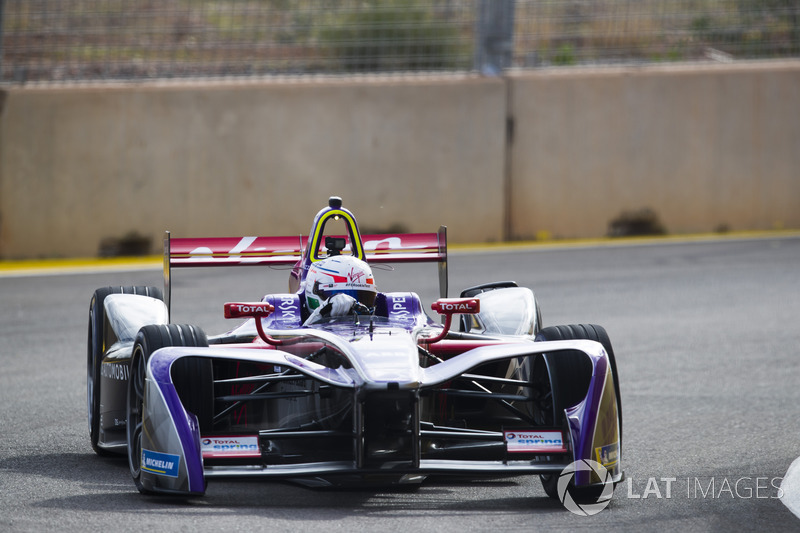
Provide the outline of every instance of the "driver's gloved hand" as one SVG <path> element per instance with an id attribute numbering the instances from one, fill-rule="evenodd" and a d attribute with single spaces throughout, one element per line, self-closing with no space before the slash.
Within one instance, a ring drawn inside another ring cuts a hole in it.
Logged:
<path id="1" fill-rule="evenodd" d="M 326 304 L 326 307 L 330 305 L 330 316 L 341 316 L 349 314 L 356 302 L 355 298 L 342 293 L 337 293 L 330 298 Z"/>

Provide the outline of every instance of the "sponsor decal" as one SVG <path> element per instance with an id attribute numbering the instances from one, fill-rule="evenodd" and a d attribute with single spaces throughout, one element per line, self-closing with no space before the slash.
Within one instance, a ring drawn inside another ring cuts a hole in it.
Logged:
<path id="1" fill-rule="evenodd" d="M 268 316 L 274 311 L 274 307 L 269 303 L 264 302 L 260 303 L 233 303 L 229 302 L 224 304 L 224 314 L 225 318 L 260 317 L 264 317 Z"/>
<path id="2" fill-rule="evenodd" d="M 141 470 L 151 473 L 171 477 L 177 477 L 178 475 L 180 460 L 180 456 L 171 454 L 157 452 L 145 449 L 142 450 Z"/>
<path id="3" fill-rule="evenodd" d="M 504 435 L 508 452 L 513 453 L 563 453 L 567 451 L 561 431 L 504 431 Z"/>
<path id="4" fill-rule="evenodd" d="M 101 376 L 108 379 L 127 381 L 129 378 L 129 367 L 127 364 L 117 363 L 103 363 L 101 366 Z"/>
<path id="5" fill-rule="evenodd" d="M 319 283 L 317 289 L 330 290 L 344 290 L 353 289 L 372 290 L 374 283 L 373 278 L 368 278 L 366 282 L 350 281 L 337 281 L 337 278 L 344 279 L 344 277 L 338 276 L 330 276 L 334 278 L 334 281 L 329 283 Z"/>
<path id="6" fill-rule="evenodd" d="M 258 457 L 262 456 L 258 440 L 258 436 L 216 436 L 214 437 L 205 437 L 201 438 L 201 450 L 204 458 L 218 458 L 223 457 L 227 458 Z"/>
<path id="7" fill-rule="evenodd" d="M 237 259 L 243 262 L 257 262 L 261 259 L 258 257 L 247 257 L 248 254 L 253 254 L 251 249 L 248 253 L 248 249 L 257 239 L 257 237 L 250 236 L 248 237 L 243 237 L 227 252 L 223 252 L 219 251 L 215 252 L 210 248 L 206 246 L 202 246 L 192 249 L 188 254 L 188 259 L 198 259 L 204 261 L 210 259 L 218 260 Z M 241 254 L 246 254 L 243 258 Z"/>
<path id="8" fill-rule="evenodd" d="M 403 249 L 404 246 L 400 237 L 388 237 L 380 240 L 373 240 L 364 242 L 364 246 L 365 250 L 369 250 L 376 251 L 380 249 L 383 250 L 396 250 Z"/>
<path id="9" fill-rule="evenodd" d="M 618 443 L 614 443 L 612 444 L 595 448 L 595 461 L 607 468 L 616 465 L 618 461 L 619 449 Z"/>
<path id="10" fill-rule="evenodd" d="M 474 299 L 458 299 L 451 298 L 447 299 L 439 299 L 431 305 L 431 308 L 441 314 L 448 314 L 448 315 L 456 313 L 467 314 L 476 314 L 480 312 L 480 300 Z"/>
<path id="11" fill-rule="evenodd" d="M 246 305 L 241 305 L 238 310 L 242 313 L 256 313 L 260 314 L 265 313 L 270 313 L 272 310 L 272 306 L 254 305 L 250 306 Z"/>
<path id="12" fill-rule="evenodd" d="M 272 305 L 267 303 L 263 304 L 245 304 L 233 303 L 230 304 L 232 312 L 237 313 L 240 315 L 251 315 L 255 316 L 260 315 L 269 315 L 274 309 Z"/>
<path id="13" fill-rule="evenodd" d="M 290 296 L 281 296 L 278 308 L 280 311 L 281 319 L 286 320 L 291 320 L 293 321 L 299 319 L 299 308 L 294 297 Z"/>
<path id="14" fill-rule="evenodd" d="M 441 303 L 440 307 L 442 311 L 471 311 L 475 308 L 465 303 L 455 303 L 451 304 L 447 303 Z"/>
<path id="15" fill-rule="evenodd" d="M 409 320 L 413 318 L 411 311 L 408 308 L 408 304 L 406 303 L 407 297 L 392 297 L 392 303 L 389 310 L 389 318 L 399 320 Z"/>

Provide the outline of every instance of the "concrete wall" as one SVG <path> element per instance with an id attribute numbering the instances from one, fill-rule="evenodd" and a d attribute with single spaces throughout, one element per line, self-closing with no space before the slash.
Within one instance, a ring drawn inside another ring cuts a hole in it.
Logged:
<path id="1" fill-rule="evenodd" d="M 505 88 L 502 80 L 452 78 L 440 80 L 248 84 L 185 85 L 84 88 L 8 89 L 0 134 L 0 258 L 96 255 L 102 238 L 121 237 L 133 231 L 152 237 L 157 246 L 165 229 L 177 236 L 307 235 L 314 216 L 331 195 L 340 195 L 357 215 L 362 228 L 384 228 L 401 222 L 410 231 L 435 231 L 443 223 L 453 226 L 453 240 L 472 241 L 501 239 L 503 190 L 500 184 L 504 153 Z"/>
<path id="2" fill-rule="evenodd" d="M 724 226 L 732 230 L 756 230 L 800 227 L 800 61 L 740 65 L 651 67 L 638 69 L 558 70 L 521 74 L 513 78 L 512 105 L 516 126 L 512 155 L 511 236 L 523 239 L 546 233 L 556 237 L 591 237 L 605 235 L 609 221 L 623 212 L 652 208 L 670 233 L 709 232 Z"/>
<path id="3" fill-rule="evenodd" d="M 622 211 L 651 207 L 671 232 L 710 231 L 723 224 L 733 229 L 800 228 L 800 61 L 743 65 L 600 70 L 564 69 L 515 74 L 504 80 L 471 77 L 188 84 L 5 89 L 0 124 L 0 258 L 96 255 L 101 240 L 137 232 L 153 239 L 155 253 L 164 229 L 178 236 L 216 236 L 306 234 L 312 217 L 331 195 L 341 195 L 365 227 L 380 229 L 400 223 L 409 231 L 433 231 L 441 224 L 449 225 L 451 242 L 476 242 L 540 236 L 577 237 L 604 235 L 609 221 Z M 514 117 L 513 137 L 507 137 L 506 114 Z"/>

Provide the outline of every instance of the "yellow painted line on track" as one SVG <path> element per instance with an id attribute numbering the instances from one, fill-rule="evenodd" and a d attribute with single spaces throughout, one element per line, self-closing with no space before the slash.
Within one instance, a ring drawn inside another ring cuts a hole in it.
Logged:
<path id="1" fill-rule="evenodd" d="M 679 235 L 654 237 L 635 237 L 508 242 L 465 244 L 448 244 L 448 252 L 482 253 L 563 249 L 579 249 L 583 248 L 690 243 L 741 240 L 750 240 L 800 237 L 800 230 L 775 230 L 771 231 L 736 232 L 722 234 Z M 102 258 L 85 258 L 0 261 L 0 277 L 11 277 L 118 271 L 149 270 L 162 269 L 164 257 L 160 256 Z"/>
<path id="2" fill-rule="evenodd" d="M 109 271 L 122 271 L 160 269 L 163 264 L 162 256 L 149 256 L 145 257 L 86 258 L 0 261 L 0 277 L 6 277 L 77 273 L 85 273 Z"/>
<path id="3" fill-rule="evenodd" d="M 720 242 L 740 240 L 755 240 L 775 238 L 795 238 L 800 237 L 800 230 L 772 230 L 768 231 L 748 231 L 724 233 L 693 234 L 637 237 L 620 237 L 612 238 L 608 237 L 589 239 L 572 239 L 537 241 L 527 241 L 469 244 L 448 244 L 448 251 L 483 252 L 520 250 L 525 251 L 535 250 L 570 249 L 646 245 L 656 245 L 673 243 L 677 244 L 697 242 Z"/>

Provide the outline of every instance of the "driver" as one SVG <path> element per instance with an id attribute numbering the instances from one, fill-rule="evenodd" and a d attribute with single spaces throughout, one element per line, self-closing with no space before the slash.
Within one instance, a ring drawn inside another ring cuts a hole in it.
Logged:
<path id="1" fill-rule="evenodd" d="M 312 264 L 305 279 L 304 291 L 306 307 L 311 314 L 303 325 L 307 325 L 318 321 L 321 316 L 342 316 L 354 312 L 368 314 L 374 305 L 377 290 L 371 270 L 367 263 L 352 256 L 336 255 Z"/>

